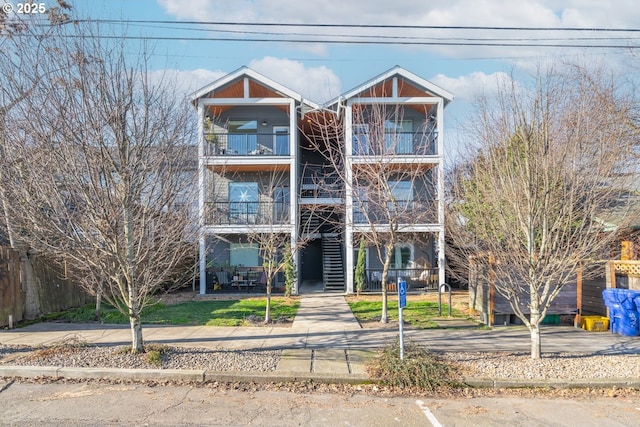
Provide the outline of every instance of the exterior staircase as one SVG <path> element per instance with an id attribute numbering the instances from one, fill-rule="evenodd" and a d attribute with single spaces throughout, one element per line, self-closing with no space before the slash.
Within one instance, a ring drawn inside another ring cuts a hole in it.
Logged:
<path id="1" fill-rule="evenodd" d="M 300 218 L 300 231 L 302 235 L 309 235 L 318 234 L 321 226 L 321 220 L 319 216 L 311 214 L 311 211 L 307 210 L 302 210 Z"/>
<path id="2" fill-rule="evenodd" d="M 339 238 L 337 237 L 322 235 L 322 242 L 323 266 L 323 275 L 324 291 L 337 291 L 344 292 L 345 288 L 345 278 L 341 245 Z"/>

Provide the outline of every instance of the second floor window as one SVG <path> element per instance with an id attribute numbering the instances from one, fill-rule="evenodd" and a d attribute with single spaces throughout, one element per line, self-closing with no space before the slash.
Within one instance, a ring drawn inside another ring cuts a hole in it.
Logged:
<path id="1" fill-rule="evenodd" d="M 410 181 L 389 181 L 389 186 L 392 192 L 393 198 L 395 201 L 395 207 L 393 201 L 389 201 L 388 206 L 389 210 L 393 212 L 397 209 L 399 211 L 405 210 L 414 199 L 413 187 L 413 183 Z"/>
<path id="2" fill-rule="evenodd" d="M 229 191 L 230 213 L 232 217 L 245 217 L 256 214 L 258 210 L 258 202 L 259 198 L 258 193 L 258 182 L 233 182 L 229 184 Z"/>

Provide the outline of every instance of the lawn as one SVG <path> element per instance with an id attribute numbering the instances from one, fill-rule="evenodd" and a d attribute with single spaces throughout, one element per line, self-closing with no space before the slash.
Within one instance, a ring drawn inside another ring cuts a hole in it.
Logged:
<path id="1" fill-rule="evenodd" d="M 159 303 L 149 306 L 142 312 L 142 324 L 183 325 L 232 326 L 250 325 L 263 322 L 266 306 L 266 298 L 248 298 L 237 300 L 222 300 L 188 301 L 170 305 Z M 271 298 L 271 316 L 273 320 L 292 322 L 300 303 L 297 299 L 277 298 Z M 94 321 L 94 306 L 88 305 L 83 307 L 70 310 L 61 314 L 56 320 L 68 321 L 76 323 Z M 111 306 L 104 304 L 102 310 L 100 322 L 110 324 L 128 324 L 128 319 Z"/>
<path id="2" fill-rule="evenodd" d="M 406 307 L 403 310 L 403 318 L 405 323 L 419 329 L 440 328 L 432 319 L 438 317 L 438 303 L 433 301 L 429 301 L 409 296 Z M 352 311 L 360 323 L 379 321 L 381 314 L 382 304 L 380 296 L 373 297 L 368 296 L 366 297 L 355 297 L 347 298 L 347 301 Z M 398 300 L 390 297 L 388 301 L 388 317 L 391 322 L 398 322 Z M 455 308 L 455 303 L 451 314 L 453 318 L 465 319 L 469 317 L 466 312 Z M 443 302 L 442 307 L 442 317 L 448 316 L 448 305 Z"/>

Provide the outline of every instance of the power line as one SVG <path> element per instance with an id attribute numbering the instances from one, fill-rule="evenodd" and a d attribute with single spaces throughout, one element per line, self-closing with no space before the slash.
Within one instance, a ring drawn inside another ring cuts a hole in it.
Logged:
<path id="1" fill-rule="evenodd" d="M 529 37 L 510 38 L 484 37 L 480 38 L 462 37 L 429 37 L 417 36 L 387 35 L 337 34 L 331 34 L 332 39 L 341 38 L 353 38 L 358 39 L 377 38 L 411 40 L 426 40 L 475 41 L 492 42 L 501 41 L 505 42 L 540 41 L 578 41 L 582 40 L 586 41 L 627 40 L 636 40 L 636 37 L 539 37 L 535 38 Z M 237 34 L 263 35 L 272 36 L 296 36 L 319 37 L 327 37 L 327 34 L 317 33 L 283 32 L 254 31 L 238 30 L 230 30 L 199 28 L 183 28 L 168 26 L 147 26 L 134 24 L 133 26 L 144 28 L 164 29 L 201 32 L 214 33 Z"/>
<path id="2" fill-rule="evenodd" d="M 69 34 L 61 36 L 67 38 L 83 38 L 87 37 L 108 39 L 131 40 L 172 41 L 194 41 L 217 42 L 244 42 L 267 43 L 311 43 L 360 45 L 393 45 L 426 46 L 455 46 L 460 47 L 465 46 L 488 47 L 519 47 L 542 48 L 591 48 L 614 49 L 639 49 L 640 45 L 627 44 L 629 45 L 600 44 L 536 43 L 494 42 L 456 41 L 449 42 L 445 41 L 434 41 L 384 40 L 384 36 L 372 36 L 382 38 L 379 40 L 350 40 L 316 39 L 309 40 L 301 39 L 252 38 L 196 37 L 168 36 L 132 36 L 128 35 L 116 36 L 111 36 L 103 35 L 97 36 L 77 35 Z"/>
<path id="3" fill-rule="evenodd" d="M 80 19 L 73 22 L 83 22 L 127 24 L 165 24 L 188 25 L 209 25 L 242 26 L 287 27 L 318 28 L 354 28 L 377 29 L 415 29 L 448 30 L 477 30 L 516 31 L 577 31 L 581 32 L 585 31 L 594 32 L 640 32 L 640 28 L 608 28 L 596 27 L 592 28 L 576 27 L 508 27 L 486 26 L 444 26 L 422 25 L 400 25 L 378 24 L 332 24 L 320 23 L 316 24 L 306 23 L 274 23 L 207 21 L 181 21 L 159 20 L 118 20 L 100 19 L 96 20 L 88 19 Z"/>

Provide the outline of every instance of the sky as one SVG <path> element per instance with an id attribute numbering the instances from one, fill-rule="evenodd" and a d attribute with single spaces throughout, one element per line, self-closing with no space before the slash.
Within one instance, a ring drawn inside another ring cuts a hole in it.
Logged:
<path id="1" fill-rule="evenodd" d="M 66 0 L 74 6 L 74 16 L 80 19 L 111 20 L 116 22 L 101 24 L 105 32 L 150 37 L 153 51 L 155 72 L 175 74 L 185 91 L 193 91 L 242 66 L 248 66 L 319 104 L 329 100 L 398 65 L 424 78 L 454 94 L 454 100 L 445 110 L 445 131 L 452 135 L 464 119 L 475 96 L 495 90 L 498 81 L 506 81 L 519 73 L 533 72 L 541 60 L 552 58 L 562 60 L 604 64 L 620 71 L 634 61 L 633 50 L 609 46 L 640 46 L 640 4 L 635 0 L 260 0 Z M 518 28 L 516 30 L 452 28 L 380 28 L 380 26 L 402 26 Z M 320 27 L 266 26 L 249 25 L 256 24 L 324 24 Z M 560 31 L 561 29 L 624 29 L 636 31 Z M 469 46 L 473 43 L 502 44 L 498 46 Z M 206 22 L 224 22 L 236 25 L 211 25 Z M 546 44 L 552 47 L 534 47 L 521 44 Z M 181 40 L 159 40 L 158 37 L 175 37 Z M 574 45 L 579 47 L 553 47 L 559 44 Z M 334 43 L 346 40 L 367 43 Z M 184 40 L 184 38 L 200 38 L 209 40 Z M 346 27 L 333 27 L 326 24 L 340 24 Z M 539 28 L 534 31 L 521 28 Z"/>

